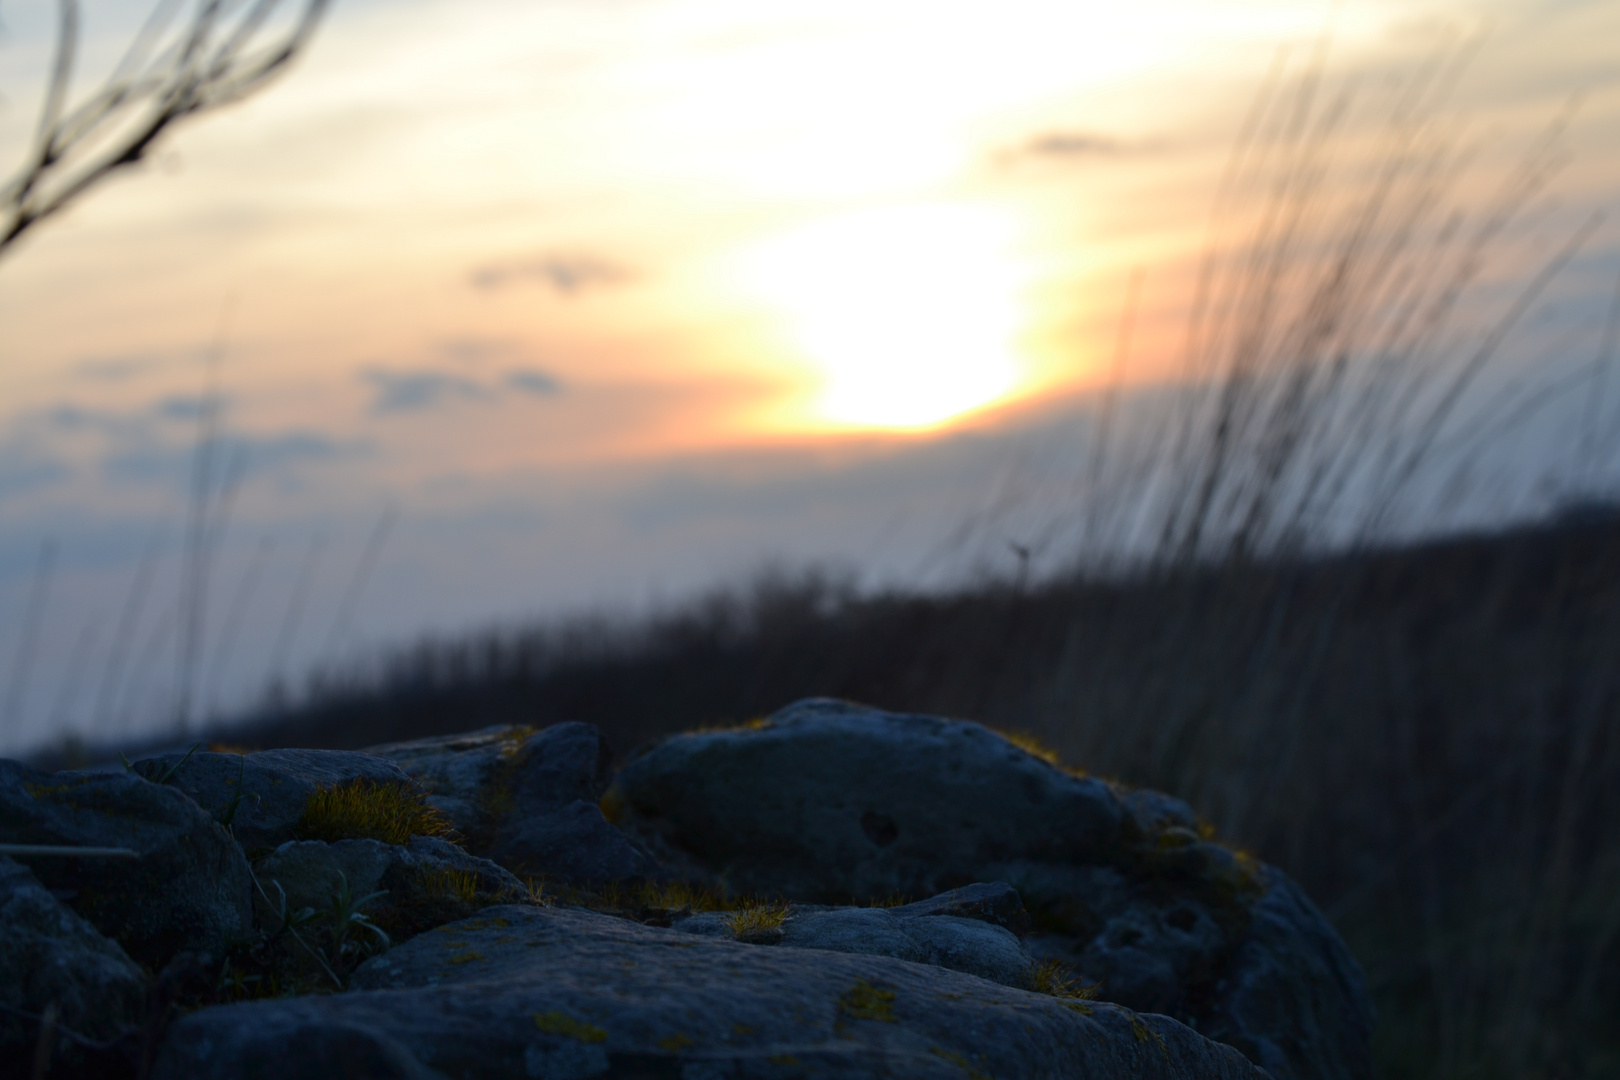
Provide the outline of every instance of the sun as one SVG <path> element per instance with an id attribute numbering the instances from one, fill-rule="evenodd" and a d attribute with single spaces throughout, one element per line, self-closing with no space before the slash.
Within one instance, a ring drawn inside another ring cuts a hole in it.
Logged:
<path id="1" fill-rule="evenodd" d="M 814 370 L 815 393 L 805 404 L 811 419 L 841 425 L 903 429 L 933 426 L 1004 397 L 1018 384 L 1021 366 L 1014 349 L 1021 318 L 1015 267 L 1008 254 L 1012 230 L 1008 215 L 993 208 L 957 203 L 881 207 L 825 218 L 765 240 L 744 258 L 745 285 L 777 315 L 790 348 Z"/>

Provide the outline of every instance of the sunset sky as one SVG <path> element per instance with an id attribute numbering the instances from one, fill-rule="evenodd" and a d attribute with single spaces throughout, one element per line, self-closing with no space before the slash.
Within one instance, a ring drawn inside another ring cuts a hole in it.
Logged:
<path id="1" fill-rule="evenodd" d="M 981 4 L 807 0 L 339 0 L 306 57 L 251 101 L 176 128 L 145 167 L 113 179 L 0 259 L 0 748 L 78 731 L 121 736 L 173 721 L 182 545 L 202 401 L 212 386 L 222 404 L 216 475 L 228 491 L 207 587 L 197 700 L 228 712 L 282 677 L 421 634 L 593 609 L 643 610 L 775 565 L 844 565 L 866 582 L 936 583 L 995 564 L 1005 545 L 965 551 L 950 539 L 1010 489 L 1038 489 L 1041 453 L 1063 459 L 1077 413 L 1107 380 L 1129 279 L 1143 280 L 1128 379 L 1147 388 L 1173 376 L 1193 267 L 1209 233 L 1211 198 L 1247 109 L 1275 64 L 1299 72 L 1325 40 L 1328 78 L 1374 103 L 1403 72 L 1478 38 L 1449 113 L 1480 138 L 1480 190 L 1573 101 L 1568 163 L 1489 281 L 1521 278 L 1590 211 L 1620 211 L 1620 4 L 1596 2 L 1052 2 Z M 8 174 L 28 146 L 49 55 L 53 6 L 44 0 L 0 1 L 0 164 Z M 1601 225 L 1524 333 L 1585 357 L 1620 263 L 1620 227 Z M 82 90 L 111 67 L 146 5 L 87 0 Z"/>

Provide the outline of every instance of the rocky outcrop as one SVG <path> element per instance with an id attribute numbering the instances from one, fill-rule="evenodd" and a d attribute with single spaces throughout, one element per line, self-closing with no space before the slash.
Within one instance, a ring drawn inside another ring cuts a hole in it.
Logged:
<path id="1" fill-rule="evenodd" d="M 425 789 L 429 802 L 447 814 L 472 849 L 524 876 L 583 886 L 640 879 L 656 874 L 657 866 L 635 843 L 608 823 L 597 804 L 610 779 L 608 758 L 594 724 L 564 723 L 536 732 L 522 728 L 493 728 L 463 736 L 432 739 L 374 747 L 369 752 L 399 765 Z"/>
<path id="2" fill-rule="evenodd" d="M 217 822 L 181 791 L 126 773 L 62 772 L 42 773 L 12 761 L 0 761 L 0 843 L 130 849 L 139 857 L 129 860 L 44 857 L 25 860 L 39 880 L 103 934 L 116 940 L 132 958 L 157 970 L 182 948 L 221 954 L 229 941 L 246 933 L 251 925 L 249 867 L 241 849 Z"/>
<path id="3" fill-rule="evenodd" d="M 196 1077 L 1069 1076 L 1366 1080 L 1371 1012 L 1359 970 L 1326 920 L 1283 874 L 1217 843 L 1182 801 L 1069 772 L 976 724 L 813 699 L 742 729 L 675 736 L 629 762 L 615 778 L 594 727 L 507 728 L 344 753 L 289 751 L 148 759 L 121 773 L 43 773 L 0 761 L 0 843 L 129 849 L 135 858 L 115 860 L 36 855 L 0 864 L 0 1040 L 9 1062 L 37 1036 L 48 1006 L 63 1028 L 56 1076 L 131 1069 L 130 1040 L 163 1038 L 155 1077 Z"/>
<path id="4" fill-rule="evenodd" d="M 1055 766 L 976 723 L 892 713 L 820 698 L 799 703 L 746 728 L 676 736 L 625 765 L 606 801 L 665 863 L 684 875 L 742 891 L 820 901 L 864 901 L 897 893 L 923 896 L 970 881 L 1006 880 L 1020 892 L 1040 931 L 1028 943 L 1037 954 L 1069 961 L 1111 1001 L 1141 1011 L 1165 1012 L 1244 1049 L 1281 1080 L 1363 1080 L 1370 1075 L 1371 1008 L 1359 969 L 1325 919 L 1284 875 L 1209 840 L 1186 804 L 1158 793 L 1129 791 Z"/>
<path id="5" fill-rule="evenodd" d="M 229 824 L 238 842 L 249 852 L 273 848 L 293 838 L 310 795 L 318 789 L 364 780 L 381 785 L 411 785 L 411 779 L 392 763 L 367 754 L 341 751 L 282 749 L 244 754 L 205 752 L 167 755 L 135 761 L 131 770 L 151 781 L 160 781 L 184 793 L 221 823 Z"/>
<path id="6" fill-rule="evenodd" d="M 1119 1006 L 1063 1000 L 1002 986 L 968 974 L 881 956 L 750 945 L 690 935 L 580 910 L 498 907 L 415 938 L 361 967 L 349 993 L 335 997 L 270 1001 L 211 1009 L 189 1015 L 170 1029 L 153 1080 L 220 1080 L 245 1076 L 362 1075 L 377 1077 L 716 1077 L 959 1078 L 982 1076 L 1254 1080 L 1263 1075 L 1238 1053 L 1161 1016 L 1140 1016 Z"/>
<path id="7" fill-rule="evenodd" d="M 16 1063 L 18 1076 L 41 1054 L 60 1074 L 115 1075 L 126 1070 L 130 1056 L 116 1044 L 139 1030 L 144 1018 L 148 988 L 146 975 L 115 942 L 109 940 L 52 895 L 24 865 L 0 856 L 0 1010 L 0 1061 Z M 11 1068 L 0 1065 L 0 1074 L 11 1075 Z"/>

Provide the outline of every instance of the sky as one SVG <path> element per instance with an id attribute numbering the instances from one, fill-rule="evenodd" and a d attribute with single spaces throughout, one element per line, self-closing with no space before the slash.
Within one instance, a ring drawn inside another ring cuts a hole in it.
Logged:
<path id="1" fill-rule="evenodd" d="M 0 257 L 0 751 L 77 734 L 125 740 L 249 708 L 272 685 L 419 637 L 595 610 L 644 612 L 775 567 L 836 566 L 866 586 L 942 587 L 975 574 L 1010 573 L 1030 549 L 1053 571 L 1072 553 L 1075 484 L 1103 401 L 1152 402 L 1185 378 L 1186 328 L 1200 257 L 1242 213 L 1214 199 L 1257 93 L 1320 68 L 1354 104 L 1323 176 L 1348 190 L 1376 155 L 1379 112 L 1436 59 L 1472 52 L 1438 117 L 1467 153 L 1453 197 L 1478 213 L 1551 124 L 1560 166 L 1490 247 L 1458 320 L 1487 328 L 1591 214 L 1620 209 L 1620 6 L 1595 2 L 1051 2 L 960 3 L 696 0 L 340 0 L 292 69 L 245 102 L 177 125 L 141 168 L 114 177 Z M 1480 391 L 1481 409 L 1527 385 L 1547 391 L 1516 439 L 1469 451 L 1512 473 L 1527 506 L 1574 490 L 1566 465 L 1611 427 L 1595 365 L 1620 254 L 1620 229 L 1603 218 L 1524 315 Z M 53 4 L 0 2 L 0 171 L 26 153 L 50 56 Z M 144 12 L 141 5 L 86 0 L 78 94 L 109 72 Z"/>

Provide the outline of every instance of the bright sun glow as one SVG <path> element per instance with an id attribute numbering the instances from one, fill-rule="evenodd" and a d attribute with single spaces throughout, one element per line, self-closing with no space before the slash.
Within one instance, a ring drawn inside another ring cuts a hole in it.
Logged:
<path id="1" fill-rule="evenodd" d="M 746 285 L 782 316 L 794 346 L 818 373 L 819 392 L 810 410 L 818 419 L 849 425 L 900 428 L 928 427 L 996 400 L 1015 388 L 1021 370 L 1013 347 L 1021 319 L 1015 268 L 1008 252 L 1011 229 L 1007 215 L 985 207 L 937 204 L 881 208 L 825 219 L 768 240 L 750 252 L 744 263 Z"/>

